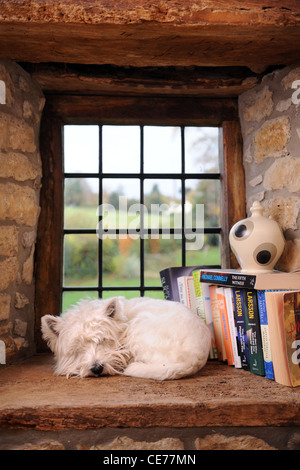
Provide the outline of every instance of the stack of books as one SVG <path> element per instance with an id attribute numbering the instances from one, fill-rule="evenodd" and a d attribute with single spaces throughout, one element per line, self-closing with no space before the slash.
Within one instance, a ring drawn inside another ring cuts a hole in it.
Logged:
<path id="1" fill-rule="evenodd" d="M 160 272 L 166 299 L 183 303 L 204 319 L 211 332 L 211 348 L 209 358 L 219 360 L 237 368 L 241 368 L 288 386 L 300 386 L 300 273 L 284 273 L 280 272 L 249 274 L 236 270 L 210 269 L 198 266 L 186 268 L 169 268 Z"/>

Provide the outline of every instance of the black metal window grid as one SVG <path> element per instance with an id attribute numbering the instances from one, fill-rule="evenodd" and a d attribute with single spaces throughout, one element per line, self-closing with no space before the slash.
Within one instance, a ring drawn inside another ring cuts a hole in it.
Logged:
<path id="1" fill-rule="evenodd" d="M 158 235 L 162 235 L 166 229 L 172 235 L 179 234 L 181 241 L 181 265 L 186 266 L 186 245 L 185 247 L 187 229 L 185 227 L 185 213 L 183 209 L 185 204 L 186 184 L 186 180 L 209 180 L 213 181 L 220 180 L 220 173 L 187 173 L 185 169 L 185 126 L 180 126 L 181 138 L 181 173 L 145 173 L 144 168 L 144 125 L 139 126 L 140 132 L 140 171 L 132 173 L 105 173 L 103 170 L 103 156 L 102 133 L 103 125 L 99 123 L 99 167 L 97 173 L 82 173 L 64 172 L 64 181 L 68 178 L 85 179 L 97 179 L 99 192 L 98 203 L 100 207 L 103 203 L 103 184 L 106 179 L 135 179 L 139 180 L 140 192 L 140 203 L 142 208 L 145 201 L 144 180 L 180 180 L 181 190 L 181 227 L 167 229 L 161 228 L 155 229 Z M 144 234 L 151 236 L 151 227 L 145 227 L 143 223 L 143 218 L 141 215 L 140 222 L 140 233 L 139 242 L 140 282 L 138 286 L 109 286 L 103 284 L 103 272 L 102 268 L 103 262 L 103 240 L 98 237 L 98 281 L 96 286 L 72 286 L 62 285 L 62 294 L 70 292 L 96 292 L 101 299 L 104 293 L 116 293 L 120 291 L 139 292 L 140 296 L 144 296 L 148 292 L 163 291 L 161 286 L 145 284 L 145 245 Z M 97 235 L 97 227 L 93 229 L 89 228 L 64 228 L 63 232 L 64 236 L 74 234 Z M 213 227 L 193 227 L 189 229 L 192 233 L 216 234 L 221 235 L 221 226 Z M 104 229 L 106 234 L 136 234 L 136 230 L 131 229 L 114 228 L 112 229 Z"/>

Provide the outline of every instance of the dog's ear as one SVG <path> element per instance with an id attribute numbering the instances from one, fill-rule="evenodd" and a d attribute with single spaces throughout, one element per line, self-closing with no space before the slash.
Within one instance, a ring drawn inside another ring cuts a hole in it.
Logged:
<path id="1" fill-rule="evenodd" d="M 116 298 L 112 298 L 114 299 L 111 299 L 107 302 L 105 311 L 107 315 L 108 316 L 112 318 L 116 318 L 120 312 L 120 304 L 118 299 Z"/>
<path id="2" fill-rule="evenodd" d="M 47 342 L 52 351 L 54 347 L 56 342 L 59 335 L 60 327 L 63 318 L 59 317 L 50 315 L 46 315 L 42 317 L 41 322 L 41 328 L 43 336 L 43 337 Z"/>

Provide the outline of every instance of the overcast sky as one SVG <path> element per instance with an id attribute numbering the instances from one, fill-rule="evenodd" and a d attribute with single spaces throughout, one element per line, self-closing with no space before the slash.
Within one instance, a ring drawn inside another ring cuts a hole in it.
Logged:
<path id="1" fill-rule="evenodd" d="M 103 154 L 103 173 L 140 173 L 140 126 L 103 126 L 102 130 Z M 180 128 L 165 126 L 144 126 L 144 173 L 166 173 L 166 178 L 171 173 L 181 173 L 181 135 Z M 99 169 L 99 127 L 95 125 L 67 125 L 64 129 L 64 157 L 65 173 L 97 173 Z M 203 155 L 207 154 L 208 141 L 203 140 L 203 134 L 213 138 L 218 135 L 218 128 L 207 128 L 185 127 L 185 170 L 189 173 L 196 173 L 208 171 L 211 162 L 203 160 Z M 138 181 L 124 180 L 120 181 L 106 180 L 105 188 L 112 190 L 122 186 L 126 195 L 138 198 L 139 194 L 139 188 Z M 180 188 L 177 183 L 170 181 L 160 181 L 160 187 L 166 195 L 175 196 Z M 145 181 L 145 191 L 150 190 L 153 185 L 151 181 Z M 217 159 L 217 145 L 209 153 L 215 155 L 214 163 Z M 93 188 L 96 180 L 91 180 Z"/>

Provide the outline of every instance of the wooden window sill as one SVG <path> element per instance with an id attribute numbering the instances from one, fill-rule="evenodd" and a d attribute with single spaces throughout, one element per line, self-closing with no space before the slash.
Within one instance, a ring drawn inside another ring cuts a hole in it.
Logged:
<path id="1" fill-rule="evenodd" d="M 0 370 L 1 401 L 0 406 L 0 428 L 27 428 L 39 430 L 96 429 L 107 427 L 133 427 L 138 428 L 161 427 L 170 427 L 185 428 L 189 427 L 280 426 L 300 426 L 300 388 L 288 388 L 262 377 L 218 363 L 210 362 L 195 376 L 175 381 L 160 382 L 119 376 L 81 379 L 58 377 L 53 375 L 53 357 L 48 355 L 39 355 L 31 358 L 17 365 L 7 366 Z"/>

